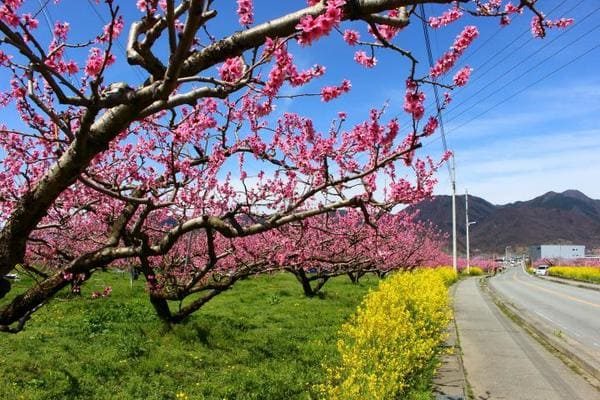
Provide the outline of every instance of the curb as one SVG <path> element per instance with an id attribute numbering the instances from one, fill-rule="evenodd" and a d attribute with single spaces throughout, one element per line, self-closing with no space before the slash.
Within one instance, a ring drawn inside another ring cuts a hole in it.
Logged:
<path id="1" fill-rule="evenodd" d="M 590 283 L 574 280 L 570 280 L 561 278 L 542 276 L 534 276 L 537 278 L 552 282 L 582 288 L 591 290 L 600 291 L 600 285 L 596 284 Z"/>
<path id="2" fill-rule="evenodd" d="M 445 344 L 445 347 L 452 350 L 441 358 L 441 363 L 435 375 L 433 385 L 433 391 L 435 395 L 435 400 L 467 400 L 471 398 L 468 395 L 468 385 L 461 354 L 462 354 L 456 321 L 453 317 L 448 327 L 448 337 Z M 456 286 L 455 283 L 451 290 L 451 296 L 453 300 L 455 296 Z"/>
<path id="3" fill-rule="evenodd" d="M 493 301 L 505 314 L 528 332 L 545 347 L 549 347 L 556 352 L 560 359 L 568 366 L 578 372 L 584 372 L 589 383 L 600 390 L 600 369 L 578 354 L 577 350 L 563 340 L 560 340 L 550 333 L 551 327 L 545 330 L 539 327 L 547 327 L 546 323 L 538 319 L 527 312 L 519 309 L 496 291 L 495 291 L 486 278 L 480 281 L 480 285 L 483 291 L 489 294 Z M 529 321 L 536 321 L 535 324 Z"/>

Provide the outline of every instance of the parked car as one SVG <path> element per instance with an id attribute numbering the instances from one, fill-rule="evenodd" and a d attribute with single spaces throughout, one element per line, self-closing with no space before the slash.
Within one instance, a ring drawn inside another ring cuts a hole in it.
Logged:
<path id="1" fill-rule="evenodd" d="M 539 265 L 535 270 L 535 275 L 539 275 L 544 276 L 548 274 L 549 265 Z"/>

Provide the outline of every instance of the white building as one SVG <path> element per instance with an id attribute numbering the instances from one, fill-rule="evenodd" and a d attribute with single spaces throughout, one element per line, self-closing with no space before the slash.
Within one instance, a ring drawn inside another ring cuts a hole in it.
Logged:
<path id="1" fill-rule="evenodd" d="M 545 245 L 529 246 L 529 255 L 532 261 L 540 259 L 576 259 L 585 257 L 585 245 Z"/>

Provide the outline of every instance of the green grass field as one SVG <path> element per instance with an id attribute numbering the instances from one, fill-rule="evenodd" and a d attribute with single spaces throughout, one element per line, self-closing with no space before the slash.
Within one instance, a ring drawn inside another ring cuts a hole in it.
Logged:
<path id="1" fill-rule="evenodd" d="M 157 320 L 145 295 L 143 281 L 137 281 L 131 289 L 127 275 L 107 272 L 96 274 L 84 288 L 82 298 L 71 299 L 64 293 L 34 315 L 23 332 L 16 335 L 0 334 L 0 399 L 272 399 L 310 399 L 314 394 L 312 387 L 324 378 L 322 364 L 337 358 L 336 333 L 340 326 L 353 312 L 369 289 L 377 284 L 376 278 L 365 277 L 359 285 L 352 285 L 347 278 L 339 277 L 328 282 L 321 297 L 307 298 L 302 295 L 300 286 L 291 275 L 281 274 L 253 278 L 237 283 L 233 289 L 218 296 L 186 322 L 169 330 Z M 112 285 L 113 292 L 110 298 L 90 299 L 92 290 L 102 290 L 105 285 Z"/>

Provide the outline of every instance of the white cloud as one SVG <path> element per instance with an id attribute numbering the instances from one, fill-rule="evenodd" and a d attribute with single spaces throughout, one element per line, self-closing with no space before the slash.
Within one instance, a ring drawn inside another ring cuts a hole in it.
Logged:
<path id="1" fill-rule="evenodd" d="M 498 204 L 533 198 L 550 190 L 559 191 L 577 189 L 594 198 L 600 198 L 600 169 L 594 166 L 600 150 L 600 131 L 597 116 L 600 111 L 600 82 L 585 82 L 582 78 L 580 82 L 567 82 L 563 84 L 533 89 L 516 98 L 512 106 L 500 109 L 452 132 L 452 123 L 448 124 L 450 148 L 454 147 L 457 160 L 457 188 L 461 194 L 468 188 L 469 192 Z M 440 171 L 437 193 L 449 193 L 449 180 L 446 171 Z M 428 152 L 438 149 L 441 145 L 439 140 L 426 148 Z M 518 104 L 519 111 L 511 111 Z M 477 114 L 473 109 L 472 116 Z"/>

